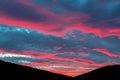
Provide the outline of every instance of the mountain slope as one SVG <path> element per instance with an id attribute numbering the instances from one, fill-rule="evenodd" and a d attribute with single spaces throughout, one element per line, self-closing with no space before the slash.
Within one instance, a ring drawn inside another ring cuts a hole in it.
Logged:
<path id="1" fill-rule="evenodd" d="M 111 66 L 108 66 L 100 68 L 88 73 L 75 77 L 75 80 L 120 80 L 120 65 L 115 65 Z"/>
<path id="2" fill-rule="evenodd" d="M 53 73 L 46 71 L 36 69 L 28 67 L 15 64 L 6 62 L 0 60 L 0 79 L 6 80 L 8 78 L 11 80 L 19 80 L 17 79 L 24 80 L 68 80 L 72 79 L 72 78 L 62 75 Z"/>

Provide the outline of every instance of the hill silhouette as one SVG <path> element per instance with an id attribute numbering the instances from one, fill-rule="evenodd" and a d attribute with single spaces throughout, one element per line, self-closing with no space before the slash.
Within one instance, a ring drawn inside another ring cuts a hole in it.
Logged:
<path id="1" fill-rule="evenodd" d="M 75 80 L 120 80 L 120 65 L 113 65 L 109 66 L 106 66 L 95 70 L 85 74 L 75 77 Z"/>
<path id="2" fill-rule="evenodd" d="M 69 77 L 64 75 L 57 74 L 42 70 L 40 70 L 28 67 L 15 64 L 7 62 L 1 61 L 0 59 L 0 80 L 3 80 L 1 79 L 6 80 L 7 80 L 7 78 L 11 80 L 71 80 L 72 78 L 73 77 Z"/>
<path id="3" fill-rule="evenodd" d="M 69 77 L 64 75 L 58 74 L 53 73 L 48 71 L 40 70 L 28 67 L 15 64 L 7 62 L 5 62 L 0 60 L 0 79 L 2 80 L 6 80 L 8 78 L 11 80 L 19 80 L 17 79 L 22 80 L 120 80 L 120 65 L 108 66 L 100 68 L 85 74 L 79 76 L 73 77 Z"/>

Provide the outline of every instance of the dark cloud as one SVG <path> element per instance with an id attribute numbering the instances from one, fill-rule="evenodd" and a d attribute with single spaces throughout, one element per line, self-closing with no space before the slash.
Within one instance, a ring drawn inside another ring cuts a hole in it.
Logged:
<path id="1" fill-rule="evenodd" d="M 118 0 L 108 0 L 110 1 L 106 0 L 102 1 L 104 0 L 89 0 L 91 1 L 87 0 L 86 3 L 82 6 L 80 6 L 83 0 L 75 0 L 77 1 L 72 0 L 68 0 L 66 1 L 62 0 L 58 0 L 58 2 L 63 8 L 64 6 L 64 9 L 72 13 L 82 13 L 89 16 L 90 18 L 91 19 L 84 23 L 87 24 L 93 24 L 94 27 L 105 26 L 111 28 L 111 27 L 113 28 L 118 27 L 116 28 L 120 27 L 119 19 L 117 20 L 116 18 L 120 18 L 120 4 Z"/>
<path id="2" fill-rule="evenodd" d="M 81 13 L 90 17 L 90 19 L 85 21 L 84 24 L 90 25 L 91 23 L 94 27 L 98 27 L 102 26 L 104 27 L 106 26 L 108 28 L 119 28 L 120 26 L 119 17 L 120 19 L 120 4 L 119 0 L 56 0 L 55 5 L 52 0 L 33 0 L 31 1 L 37 4 L 41 5 L 50 9 L 52 10 L 50 11 L 54 11 L 53 12 L 57 10 L 59 12 L 63 11 L 61 12 L 64 14 L 63 10 L 64 11 L 68 13 L 70 13 L 74 15 L 76 12 L 78 15 L 76 16 L 80 16 L 79 14 L 81 14 Z"/>
<path id="3" fill-rule="evenodd" d="M 26 5 L 21 3 L 17 2 L 17 0 L 0 0 L 0 12 L 1 12 L 9 16 L 10 17 L 17 19 L 31 21 L 35 22 L 38 21 L 45 21 L 46 20 L 46 16 L 42 14 L 38 13 L 37 12 L 33 7 L 29 6 Z"/>

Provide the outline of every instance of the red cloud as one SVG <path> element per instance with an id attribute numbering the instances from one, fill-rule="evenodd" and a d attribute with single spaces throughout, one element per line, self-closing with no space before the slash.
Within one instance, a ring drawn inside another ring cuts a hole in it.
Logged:
<path id="1" fill-rule="evenodd" d="M 32 8 L 37 13 L 34 13 L 35 16 L 35 14 L 40 17 L 40 15 L 44 15 L 46 17 L 43 21 L 39 21 L 39 19 L 35 19 L 38 21 L 33 21 L 32 20 L 34 16 L 30 18 L 31 20 L 31 21 L 26 19 L 28 17 L 21 19 L 17 18 L 17 15 L 15 19 L 14 17 L 9 15 L 9 12 L 8 14 L 6 13 L 4 14 L 0 13 L 0 24 L 5 24 L 13 26 L 17 26 L 25 28 L 29 28 L 35 30 L 43 32 L 43 33 L 52 35 L 57 36 L 63 36 L 65 34 L 74 30 L 78 30 L 84 33 L 93 33 L 98 36 L 102 37 L 107 36 L 120 36 L 120 29 L 116 27 L 114 28 L 112 28 L 104 26 L 98 26 L 98 25 L 96 26 L 92 24 L 88 23 L 90 24 L 86 23 L 86 22 L 90 20 L 90 17 L 88 15 L 84 14 L 76 13 L 72 13 L 64 12 L 64 14 L 59 15 L 54 13 L 48 9 L 39 5 L 37 5 L 27 0 L 23 1 L 24 0 L 17 0 L 18 3 L 23 4 L 27 6 L 29 7 L 27 8 Z M 27 14 L 29 14 L 28 12 Z M 31 13 L 30 15 L 32 15 Z"/>
<path id="2" fill-rule="evenodd" d="M 108 56 L 113 57 L 120 57 L 120 55 L 113 53 L 112 53 L 106 49 L 100 48 L 95 48 L 97 49 L 92 49 L 98 52 L 100 52 Z"/>
<path id="3" fill-rule="evenodd" d="M 20 54 L 28 56 L 32 56 L 37 59 L 51 59 L 54 61 L 44 62 L 37 62 L 33 61 L 32 63 L 28 64 L 20 64 L 22 65 L 36 68 L 43 67 L 39 69 L 47 70 L 52 72 L 66 75 L 71 76 L 75 76 L 86 73 L 100 67 L 112 64 L 116 64 L 117 63 L 109 62 L 111 63 L 107 62 L 103 63 L 98 63 L 89 59 L 77 58 L 66 58 L 59 56 L 58 56 L 55 54 L 43 52 L 39 52 L 27 51 L 20 52 L 14 51 L 6 51 L 1 49 L 0 52 L 1 53 L 8 54 L 6 53 L 13 54 Z M 67 62 L 73 62 L 71 63 L 67 64 L 69 63 Z M 57 62 L 54 62 L 55 61 Z"/>

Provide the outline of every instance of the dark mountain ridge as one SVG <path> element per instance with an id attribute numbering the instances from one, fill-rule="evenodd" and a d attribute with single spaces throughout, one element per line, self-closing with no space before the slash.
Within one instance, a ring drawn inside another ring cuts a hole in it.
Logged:
<path id="1" fill-rule="evenodd" d="M 2 61 L 0 60 L 0 80 L 1 80 L 1 79 L 6 80 L 7 78 L 11 80 L 20 80 L 18 79 L 23 80 L 69 80 L 73 77 L 69 77 L 64 75 L 53 73 L 48 71 L 40 70 L 24 66 L 11 63 Z"/>
<path id="2" fill-rule="evenodd" d="M 53 73 L 48 71 L 40 70 L 28 67 L 15 64 L 7 62 L 1 61 L 0 59 L 0 79 L 3 80 L 9 80 L 7 79 L 14 80 L 120 80 L 120 65 L 106 66 L 95 70 L 85 74 L 79 76 L 73 77 L 69 77 L 64 75 Z"/>
<path id="3" fill-rule="evenodd" d="M 75 77 L 75 80 L 120 80 L 120 65 L 110 65 L 112 66 L 107 66 L 97 69 L 85 74 L 78 76 Z"/>

